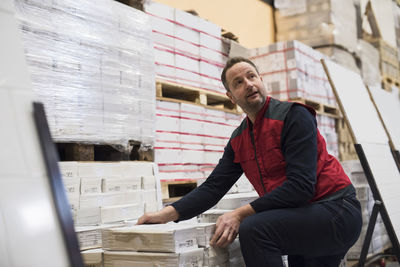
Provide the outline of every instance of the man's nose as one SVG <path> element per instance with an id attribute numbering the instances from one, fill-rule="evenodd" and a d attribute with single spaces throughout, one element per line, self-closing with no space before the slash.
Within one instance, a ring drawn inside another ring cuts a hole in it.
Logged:
<path id="1" fill-rule="evenodd" d="M 253 85 L 253 82 L 246 78 L 244 80 L 246 90 L 247 89 L 252 89 Z"/>

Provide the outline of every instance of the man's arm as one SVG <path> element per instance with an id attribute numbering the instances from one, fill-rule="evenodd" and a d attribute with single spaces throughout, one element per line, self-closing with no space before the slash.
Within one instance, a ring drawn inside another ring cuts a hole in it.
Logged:
<path id="1" fill-rule="evenodd" d="M 147 223 L 165 223 L 171 221 L 179 221 L 189 219 L 200 214 L 215 205 L 226 193 L 238 179 L 243 172 L 239 163 L 233 163 L 234 153 L 230 143 L 228 142 L 223 155 L 216 167 L 204 183 L 179 200 L 157 212 L 144 214 L 138 221 L 138 224 Z"/>
<path id="2" fill-rule="evenodd" d="M 256 200 L 250 203 L 256 212 L 277 208 L 294 207 L 300 206 L 308 203 L 313 198 L 316 183 L 317 157 L 317 126 L 315 117 L 303 106 L 293 105 L 286 118 L 281 136 L 281 148 L 286 164 L 286 174 L 287 180 L 280 186 Z"/>

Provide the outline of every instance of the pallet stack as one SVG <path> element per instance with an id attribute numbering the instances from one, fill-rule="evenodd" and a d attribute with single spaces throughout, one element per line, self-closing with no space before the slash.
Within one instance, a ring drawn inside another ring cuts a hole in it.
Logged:
<path id="1" fill-rule="evenodd" d="M 94 144 L 106 144 L 117 145 L 127 149 L 130 139 L 151 147 L 154 143 L 155 97 L 154 53 L 152 47 L 150 20 L 146 14 L 115 1 L 103 0 L 94 2 L 86 0 L 82 1 L 43 2 L 39 0 L 27 1 L 16 0 L 15 4 L 20 25 L 28 67 L 31 74 L 33 88 L 38 96 L 38 100 L 44 103 L 51 132 L 55 142 L 80 142 Z"/>
<path id="2" fill-rule="evenodd" d="M 250 50 L 251 58 L 258 68 L 264 84 L 270 96 L 283 100 L 297 101 L 314 107 L 318 113 L 317 120 L 321 134 L 326 138 L 328 151 L 334 156 L 338 156 L 338 146 L 337 135 L 335 129 L 335 118 L 339 116 L 335 98 L 320 61 L 325 55 L 306 45 L 297 41 L 289 41 L 275 43 L 265 47 L 256 48 Z"/>
<path id="3" fill-rule="evenodd" d="M 329 57 L 334 61 L 339 63 L 356 72 L 360 71 L 355 58 L 352 53 L 357 51 L 357 35 L 356 10 L 353 1 L 340 0 L 340 1 L 327 0 L 287 1 L 280 0 L 275 2 L 276 10 L 275 14 L 277 27 L 276 34 L 277 41 L 296 40 L 300 41 L 318 50 Z"/>

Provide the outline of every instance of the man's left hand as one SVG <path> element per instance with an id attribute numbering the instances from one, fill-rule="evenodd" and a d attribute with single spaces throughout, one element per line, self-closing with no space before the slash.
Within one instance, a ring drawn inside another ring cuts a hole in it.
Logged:
<path id="1" fill-rule="evenodd" d="M 237 236 L 240 223 L 240 218 L 235 211 L 231 211 L 220 216 L 216 223 L 216 228 L 215 233 L 212 238 L 210 242 L 211 246 L 224 248 L 235 240 L 236 236 Z"/>

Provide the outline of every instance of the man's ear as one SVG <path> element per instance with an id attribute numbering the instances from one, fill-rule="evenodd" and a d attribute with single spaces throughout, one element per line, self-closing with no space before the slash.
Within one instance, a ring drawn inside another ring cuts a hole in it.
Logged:
<path id="1" fill-rule="evenodd" d="M 227 91 L 226 94 L 230 100 L 233 104 L 236 104 L 236 102 L 231 92 L 229 91 Z"/>

